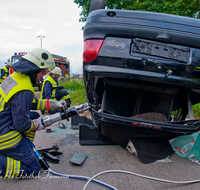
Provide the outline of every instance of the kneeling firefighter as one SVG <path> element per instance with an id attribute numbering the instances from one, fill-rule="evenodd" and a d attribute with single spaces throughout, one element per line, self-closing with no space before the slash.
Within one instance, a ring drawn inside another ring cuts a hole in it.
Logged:
<path id="1" fill-rule="evenodd" d="M 50 73 L 47 77 L 45 81 L 43 83 L 40 96 L 41 99 L 45 99 L 60 100 L 62 99 L 66 101 L 67 107 L 70 107 L 71 102 L 70 97 L 70 95 L 68 91 L 62 86 L 58 86 L 58 80 L 61 75 L 62 75 L 61 70 L 59 67 L 55 67 Z M 56 112 L 54 111 L 47 111 L 47 113 L 48 113 L 52 114 Z"/>
<path id="2" fill-rule="evenodd" d="M 66 102 L 62 100 L 58 101 L 45 99 L 39 99 L 35 98 L 35 92 L 33 86 L 36 85 L 36 75 L 44 69 L 53 69 L 55 65 L 54 59 L 50 53 L 44 49 L 40 48 L 35 48 L 27 54 L 23 56 L 19 62 L 13 64 L 12 68 L 15 72 L 5 79 L 0 86 L 0 177 L 7 178 L 38 175 L 41 167 L 28 141 L 34 139 L 35 132 L 44 128 L 41 122 L 40 115 L 36 112 L 32 112 L 29 110 L 54 110 L 59 109 L 66 105 Z"/>

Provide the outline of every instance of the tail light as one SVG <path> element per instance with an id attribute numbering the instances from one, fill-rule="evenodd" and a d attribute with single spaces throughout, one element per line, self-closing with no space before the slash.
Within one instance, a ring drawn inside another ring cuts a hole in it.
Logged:
<path id="1" fill-rule="evenodd" d="M 88 40 L 84 42 L 83 60 L 86 62 L 90 62 L 94 60 L 97 56 L 102 45 L 103 41 L 104 40 Z"/>

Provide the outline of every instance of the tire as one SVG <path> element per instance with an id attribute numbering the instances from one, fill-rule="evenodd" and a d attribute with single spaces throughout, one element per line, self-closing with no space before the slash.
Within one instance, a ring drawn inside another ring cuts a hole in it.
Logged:
<path id="1" fill-rule="evenodd" d="M 100 9 L 105 9 L 105 0 L 91 0 L 90 9 L 89 13 L 90 13 L 95 10 Z"/>

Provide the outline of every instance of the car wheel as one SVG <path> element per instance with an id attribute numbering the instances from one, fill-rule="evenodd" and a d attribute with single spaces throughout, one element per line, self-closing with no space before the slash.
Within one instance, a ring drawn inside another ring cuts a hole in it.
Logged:
<path id="1" fill-rule="evenodd" d="M 92 0 L 90 6 L 90 11 L 88 12 L 91 12 L 98 9 L 105 9 L 105 0 Z"/>

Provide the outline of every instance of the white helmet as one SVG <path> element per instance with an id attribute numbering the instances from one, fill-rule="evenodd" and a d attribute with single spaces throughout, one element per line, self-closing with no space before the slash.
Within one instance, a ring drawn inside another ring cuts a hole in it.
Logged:
<path id="1" fill-rule="evenodd" d="M 11 62 L 7 62 L 8 67 L 9 66 L 12 66 L 14 64 Z"/>
<path id="2" fill-rule="evenodd" d="M 55 67 L 51 72 L 51 73 L 59 75 L 62 75 L 61 69 L 59 67 Z"/>
<path id="3" fill-rule="evenodd" d="M 55 62 L 51 54 L 46 50 L 42 48 L 37 48 L 35 49 L 34 49 L 26 54 L 27 55 L 21 56 L 25 59 L 33 63 L 38 67 L 41 69 L 43 69 L 47 68 L 51 69 L 55 68 Z"/>

